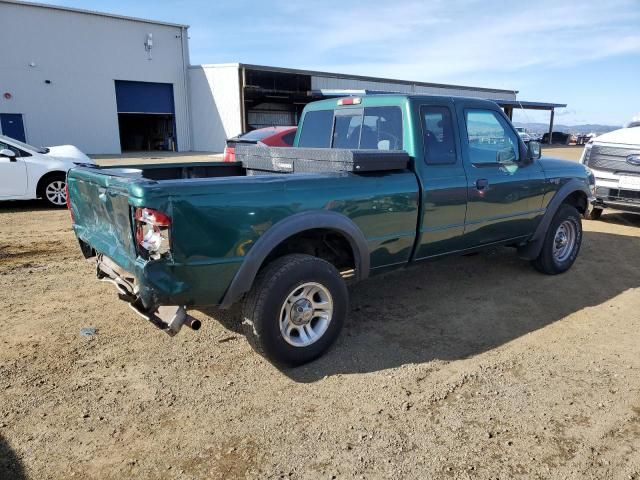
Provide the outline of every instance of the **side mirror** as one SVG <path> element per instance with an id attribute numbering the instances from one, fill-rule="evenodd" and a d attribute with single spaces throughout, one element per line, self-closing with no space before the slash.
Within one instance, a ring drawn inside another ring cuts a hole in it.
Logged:
<path id="1" fill-rule="evenodd" d="M 531 140 L 526 144 L 527 148 L 527 161 L 530 163 L 537 159 L 541 158 L 541 147 L 540 143 L 536 141 Z"/>
<path id="2" fill-rule="evenodd" d="M 9 149 L 4 149 L 0 150 L 0 157 L 8 158 L 11 161 L 16 161 L 15 156 L 16 158 L 16 155 L 14 151 Z"/>

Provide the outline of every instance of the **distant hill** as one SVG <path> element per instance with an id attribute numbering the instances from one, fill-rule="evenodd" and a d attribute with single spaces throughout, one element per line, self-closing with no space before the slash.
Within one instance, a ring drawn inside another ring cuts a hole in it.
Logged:
<path id="1" fill-rule="evenodd" d="M 567 125 L 554 123 L 553 131 L 561 131 L 567 133 L 580 133 L 585 134 L 593 132 L 599 134 L 622 128 L 622 126 L 618 126 L 595 124 Z M 547 123 L 540 123 L 532 122 L 528 123 L 524 122 L 514 122 L 515 127 L 523 127 L 527 129 L 527 131 L 544 134 L 548 132 L 549 124 Z"/>

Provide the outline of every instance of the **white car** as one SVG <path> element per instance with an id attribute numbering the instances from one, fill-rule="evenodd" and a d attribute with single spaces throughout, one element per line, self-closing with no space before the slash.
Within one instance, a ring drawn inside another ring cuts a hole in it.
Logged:
<path id="1" fill-rule="evenodd" d="M 57 207 L 62 207 L 66 205 L 66 174 L 69 169 L 81 164 L 94 164 L 96 163 L 74 146 L 69 145 L 46 147 L 35 147 L 5 136 L 0 135 L 0 200 L 24 200 L 42 198 L 51 205 Z"/>
<path id="2" fill-rule="evenodd" d="M 590 214 L 592 219 L 600 218 L 604 208 L 609 207 L 619 210 L 640 213 L 640 126 L 617 130 L 604 134 L 590 140 L 583 152 L 581 161 L 592 170 L 595 177 L 596 185 L 594 208 Z"/>

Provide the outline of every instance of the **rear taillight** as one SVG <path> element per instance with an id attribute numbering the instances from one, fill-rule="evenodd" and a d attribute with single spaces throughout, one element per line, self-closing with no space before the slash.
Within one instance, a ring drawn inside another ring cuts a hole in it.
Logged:
<path id="1" fill-rule="evenodd" d="M 170 235 L 171 219 L 165 214 L 156 210 L 148 208 L 136 208 L 134 213 L 135 225 L 136 244 L 139 250 L 142 255 L 151 259 L 158 259 L 170 254 Z"/>
<path id="2" fill-rule="evenodd" d="M 224 150 L 223 161 L 226 162 L 235 162 L 235 148 L 226 146 Z"/>
<path id="3" fill-rule="evenodd" d="M 72 224 L 76 223 L 75 222 L 73 211 L 72 209 L 70 200 L 68 183 L 65 183 L 65 189 L 66 205 L 69 211 L 71 218 Z"/>

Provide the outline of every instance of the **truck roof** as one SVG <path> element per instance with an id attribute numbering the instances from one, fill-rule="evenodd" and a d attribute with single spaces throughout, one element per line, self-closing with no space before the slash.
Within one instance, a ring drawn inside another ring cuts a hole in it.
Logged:
<path id="1" fill-rule="evenodd" d="M 468 102 L 472 102 L 479 105 L 483 104 L 494 107 L 497 105 L 495 101 L 473 97 L 433 95 L 427 94 L 412 94 L 390 93 L 387 94 L 354 95 L 353 98 L 360 98 L 361 102 L 357 106 L 382 106 L 392 104 L 400 105 L 410 100 L 418 100 L 428 98 L 432 100 L 437 100 L 458 102 L 463 101 Z M 338 102 L 341 98 L 352 98 L 351 97 L 336 97 L 315 101 L 309 104 L 304 108 L 307 110 L 320 110 L 339 107 Z M 345 105 L 345 107 L 351 107 L 351 105 Z"/>

